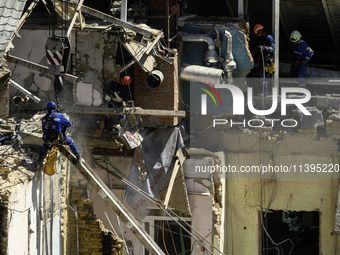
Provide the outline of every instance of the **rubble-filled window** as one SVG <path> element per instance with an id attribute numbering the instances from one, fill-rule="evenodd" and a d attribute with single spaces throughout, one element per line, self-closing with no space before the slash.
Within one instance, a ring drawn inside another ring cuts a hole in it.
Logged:
<path id="1" fill-rule="evenodd" d="M 313 211 L 309 212 L 303 211 L 293 211 L 281 210 L 279 211 L 270 211 L 262 213 L 261 224 L 261 254 L 266 255 L 286 254 L 297 255 L 319 255 L 319 211 Z"/>

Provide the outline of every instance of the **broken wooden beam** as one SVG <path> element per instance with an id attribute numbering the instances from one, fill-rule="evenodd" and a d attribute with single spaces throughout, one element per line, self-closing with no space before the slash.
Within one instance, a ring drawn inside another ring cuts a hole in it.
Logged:
<path id="1" fill-rule="evenodd" d="M 67 31 L 66 37 L 69 38 L 74 25 L 76 20 L 78 16 L 80 16 L 79 13 L 83 4 L 84 0 L 80 0 L 76 9 L 72 20 Z M 80 18 L 80 23 L 82 22 L 81 17 Z"/>
<path id="2" fill-rule="evenodd" d="M 84 13 L 91 15 L 100 19 L 105 20 L 115 25 L 120 26 L 135 32 L 144 36 L 148 39 L 151 39 L 152 33 L 151 29 L 145 29 L 141 27 L 135 25 L 129 22 L 126 22 L 122 20 L 94 9 L 86 6 L 82 4 L 81 11 Z M 72 7 L 77 7 L 78 3 L 73 1 L 67 2 L 67 3 L 74 6 Z"/>
<path id="3" fill-rule="evenodd" d="M 52 76 L 51 75 L 49 72 L 49 68 L 45 66 L 26 60 L 21 58 L 10 55 L 7 55 L 6 60 L 16 65 L 20 65 L 39 72 L 48 76 Z M 72 83 L 76 83 L 78 79 L 78 77 L 70 74 L 65 73 L 61 73 L 61 76 L 67 81 Z"/>
<path id="4" fill-rule="evenodd" d="M 20 34 L 19 36 L 18 32 L 21 28 L 38 3 L 40 1 L 38 0 L 34 0 L 27 9 L 20 19 L 18 24 L 11 39 L 12 42 L 15 36 L 20 37 Z"/>

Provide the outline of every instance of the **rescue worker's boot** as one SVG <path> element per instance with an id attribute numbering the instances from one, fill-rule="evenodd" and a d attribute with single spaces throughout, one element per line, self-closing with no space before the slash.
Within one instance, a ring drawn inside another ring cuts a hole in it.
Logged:
<path id="1" fill-rule="evenodd" d="M 77 164 L 81 164 L 82 160 L 82 157 L 81 159 L 80 154 L 77 154 L 76 156 L 77 160 Z"/>

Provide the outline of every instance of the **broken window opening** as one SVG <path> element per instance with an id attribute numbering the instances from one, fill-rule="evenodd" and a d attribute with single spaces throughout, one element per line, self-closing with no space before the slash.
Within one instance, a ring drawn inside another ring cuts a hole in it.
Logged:
<path id="1" fill-rule="evenodd" d="M 168 254 L 185 255 L 191 255 L 191 237 L 177 222 L 173 221 L 170 217 L 156 216 L 148 216 L 143 220 L 145 229 L 155 241 L 160 248 L 166 253 L 167 249 Z M 184 219 L 190 226 L 191 222 L 191 218 L 185 217 Z M 190 232 L 190 227 L 183 223 L 179 223 L 183 226 Z M 151 255 L 144 247 L 144 251 L 143 255 Z M 184 248 L 184 254 L 182 251 Z"/>
<path id="2" fill-rule="evenodd" d="M 308 212 L 304 211 L 295 211 L 279 210 L 277 211 L 262 212 L 263 226 L 261 223 L 261 238 L 260 245 L 261 243 L 260 254 L 271 255 L 283 254 L 300 255 L 319 255 L 319 221 L 320 213 L 317 211 L 312 211 Z M 273 241 L 280 245 L 275 245 L 272 241 Z"/>

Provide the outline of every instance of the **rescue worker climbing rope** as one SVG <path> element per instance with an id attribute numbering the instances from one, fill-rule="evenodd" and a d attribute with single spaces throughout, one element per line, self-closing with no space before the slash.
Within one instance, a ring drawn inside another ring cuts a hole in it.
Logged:
<path id="1" fill-rule="evenodd" d="M 260 24 L 258 24 L 254 26 L 254 34 L 259 37 L 261 38 L 260 44 L 257 49 L 258 51 L 257 57 L 258 61 L 259 78 L 263 78 L 264 83 L 263 88 L 263 90 L 261 94 L 268 95 L 271 91 L 270 92 L 269 78 L 271 78 L 275 70 L 274 56 L 275 46 L 275 42 L 274 37 L 265 31 L 263 26 Z"/>
<path id="2" fill-rule="evenodd" d="M 290 40 L 293 44 L 293 50 L 294 60 L 291 66 L 290 72 L 290 76 L 292 77 L 296 77 L 300 80 L 298 80 L 299 84 L 300 87 L 305 88 L 306 66 L 312 57 L 314 53 L 314 51 L 309 47 L 305 41 L 301 39 L 302 37 L 299 31 L 296 30 L 292 32 L 290 36 Z"/>
<path id="3" fill-rule="evenodd" d="M 66 128 L 71 126 L 72 124 L 62 113 L 58 112 L 56 106 L 54 102 L 51 101 L 47 103 L 46 109 L 48 112 L 42 119 L 42 123 L 43 137 L 44 143 L 40 149 L 39 154 L 38 164 L 41 165 L 46 154 L 48 150 L 58 145 L 68 145 L 75 156 L 76 156 L 78 164 L 81 163 L 81 159 L 78 148 L 74 142 L 70 137 L 66 136 Z"/>

